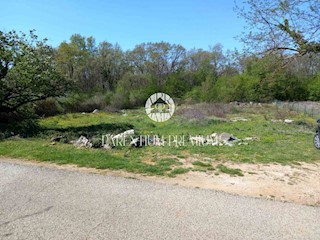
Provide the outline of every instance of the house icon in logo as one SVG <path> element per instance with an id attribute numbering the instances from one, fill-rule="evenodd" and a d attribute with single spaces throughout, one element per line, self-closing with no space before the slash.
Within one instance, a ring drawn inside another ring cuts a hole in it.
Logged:
<path id="1" fill-rule="evenodd" d="M 151 105 L 151 109 L 152 108 L 154 109 L 150 112 L 156 113 L 160 113 L 169 112 L 170 108 L 169 109 L 169 104 L 166 102 L 165 102 L 161 97 L 157 99 L 156 102 Z"/>
<path id="2" fill-rule="evenodd" d="M 146 112 L 150 119 L 151 119 L 158 122 L 162 122 L 166 121 L 171 118 L 174 112 L 175 108 L 174 102 L 170 96 L 164 93 L 155 93 L 148 98 L 145 106 Z"/>

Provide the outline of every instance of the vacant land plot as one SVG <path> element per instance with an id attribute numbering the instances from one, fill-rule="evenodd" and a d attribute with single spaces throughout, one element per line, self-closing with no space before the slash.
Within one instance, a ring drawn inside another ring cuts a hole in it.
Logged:
<path id="1" fill-rule="evenodd" d="M 282 166 L 286 165 L 292 168 L 303 168 L 303 164 L 316 164 L 320 158 L 319 153 L 313 146 L 312 140 L 315 128 L 315 118 L 270 104 L 202 104 L 189 106 L 178 106 L 175 115 L 169 121 L 162 123 L 152 122 L 145 114 L 143 109 L 131 110 L 114 113 L 103 112 L 80 114 L 67 114 L 41 119 L 42 130 L 35 136 L 31 138 L 14 137 L 0 142 L 0 155 L 9 157 L 52 162 L 58 164 L 71 164 L 83 167 L 100 169 L 119 170 L 146 176 L 161 176 L 188 182 L 184 176 L 197 176 L 201 178 L 209 176 L 213 179 L 219 179 L 223 176 L 234 179 L 249 177 L 253 183 L 262 175 L 268 175 L 268 168 L 254 167 L 249 166 Z M 184 146 L 167 145 L 163 146 L 147 146 L 139 148 L 133 148 L 128 146 L 116 147 L 111 149 L 75 148 L 69 141 L 78 139 L 81 134 L 93 140 L 99 139 L 106 134 L 116 134 L 133 128 L 136 135 L 155 135 L 164 136 L 165 140 L 169 135 L 186 136 L 207 136 L 213 133 L 229 133 L 240 139 L 250 139 L 244 144 L 236 144 L 232 146 L 192 145 L 187 138 Z M 298 181 L 290 180 L 286 181 L 279 177 L 279 181 L 284 183 L 288 186 L 296 185 Z M 57 136 L 64 136 L 64 142 L 52 143 L 51 138 Z M 197 179 L 188 185 L 201 187 L 201 183 L 196 185 Z M 315 188 L 314 198 L 318 197 L 319 190 Z M 261 195 L 267 195 L 272 198 L 273 194 L 269 192 Z M 284 123 L 285 119 L 294 120 L 290 123 Z M 281 199 L 286 199 L 280 194 L 274 193 Z M 317 203 L 316 198 L 312 203 Z M 301 174 L 299 178 L 304 178 Z M 290 174 L 294 175 L 294 171 Z"/>

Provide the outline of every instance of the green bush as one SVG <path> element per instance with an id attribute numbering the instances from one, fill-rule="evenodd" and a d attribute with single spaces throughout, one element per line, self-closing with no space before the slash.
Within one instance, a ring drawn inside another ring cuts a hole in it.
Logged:
<path id="1" fill-rule="evenodd" d="M 0 126 L 1 138 L 6 138 L 15 135 L 19 135 L 22 137 L 30 137 L 34 136 L 39 133 L 41 129 L 38 120 L 37 116 L 33 113 L 31 108 L 26 108 L 27 104 L 25 109 L 19 111 L 19 113 L 10 113 L 6 114 L 4 113 L 0 113 L 0 117 L 2 121 L 0 122 Z M 10 119 L 8 120 L 10 121 L 5 121 L 6 118 Z"/>
<path id="2" fill-rule="evenodd" d="M 319 101 L 320 99 L 320 74 L 319 74 L 311 81 L 310 82 L 307 87 L 308 91 L 308 99 L 314 101 Z"/>
<path id="3" fill-rule="evenodd" d="M 140 107 L 144 106 L 145 102 L 150 95 L 156 92 L 155 85 L 153 79 L 148 76 L 144 75 L 135 75 L 131 73 L 127 73 L 119 82 L 114 95 L 112 99 L 112 106 L 123 109 L 131 108 Z"/>
<path id="4" fill-rule="evenodd" d="M 66 97 L 58 99 L 59 102 L 61 106 L 64 110 L 64 112 L 91 112 L 96 109 L 102 110 L 106 108 L 110 104 L 112 95 L 109 93 L 103 93 L 100 92 L 96 93 L 87 94 L 83 93 L 74 93 Z"/>
<path id="5" fill-rule="evenodd" d="M 35 105 L 35 113 L 40 116 L 46 116 L 44 117 L 56 115 L 62 113 L 63 113 L 64 109 L 62 107 L 57 101 L 56 99 L 52 98 L 48 98 L 48 99 L 41 101 L 37 102 Z"/>

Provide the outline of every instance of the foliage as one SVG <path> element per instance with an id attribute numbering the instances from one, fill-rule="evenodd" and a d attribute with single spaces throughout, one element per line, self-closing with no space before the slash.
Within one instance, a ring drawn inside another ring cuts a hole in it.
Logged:
<path id="1" fill-rule="evenodd" d="M 35 106 L 35 113 L 39 116 L 45 117 L 52 116 L 62 113 L 64 112 L 63 107 L 59 104 L 57 100 L 53 98 L 48 98 L 48 99 L 37 102 Z"/>
<path id="2" fill-rule="evenodd" d="M 143 106 L 147 98 L 156 91 L 156 87 L 153 79 L 146 75 L 137 75 L 130 73 L 126 73 L 123 77 L 119 82 L 112 101 L 112 105 L 118 108 L 133 108 L 139 106 Z"/>
<path id="3" fill-rule="evenodd" d="M 116 109 L 135 108 L 143 106 L 150 95 L 156 92 L 164 92 L 170 95 L 177 103 L 220 102 L 238 101 L 243 102 L 268 102 L 276 100 L 290 101 L 311 99 L 315 100 L 319 99 L 318 86 L 318 77 L 320 70 L 320 54 L 309 53 L 293 62 L 287 63 L 287 55 L 282 53 L 274 53 L 262 56 L 258 54 L 247 54 L 229 50 L 224 51 L 221 44 L 216 44 L 207 50 L 199 49 L 192 49 L 188 51 L 180 45 L 163 42 L 150 42 L 137 45 L 134 49 L 124 52 L 118 44 L 112 44 L 105 41 L 96 44 L 94 37 L 85 37 L 78 34 L 71 35 L 69 42 L 62 42 L 57 49 L 53 49 L 45 44 L 45 41 L 39 41 L 32 31 L 28 41 L 26 35 L 19 36 L 13 31 L 2 37 L 4 43 L 1 68 L 2 79 L 0 92 L 2 113 L 2 118 L 7 117 L 3 113 L 7 107 L 14 111 L 27 102 L 46 100 L 29 106 L 36 106 L 36 112 L 41 116 L 70 112 L 90 112 L 96 109 Z M 66 97 L 45 99 L 65 94 L 72 81 L 73 92 L 68 92 Z"/>
<path id="4" fill-rule="evenodd" d="M 0 32 L 0 73 L 0 113 L 10 113 L 18 111 L 27 104 L 48 98 L 65 94 L 68 84 L 68 83 L 56 69 L 53 53 L 54 52 L 53 48 L 47 45 L 45 40 L 41 41 L 34 33 L 34 31 L 30 31 L 29 35 L 23 34 L 19 35 L 14 30 L 7 33 Z"/>
<path id="5" fill-rule="evenodd" d="M 315 101 L 319 101 L 320 99 L 320 74 L 317 75 L 317 76 L 312 79 L 308 85 L 309 99 L 310 100 Z"/>

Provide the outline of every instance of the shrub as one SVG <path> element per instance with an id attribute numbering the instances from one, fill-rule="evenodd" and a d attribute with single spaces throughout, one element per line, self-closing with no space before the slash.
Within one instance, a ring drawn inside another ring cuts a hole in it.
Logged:
<path id="1" fill-rule="evenodd" d="M 143 75 L 134 75 L 128 72 L 119 82 L 115 93 L 112 99 L 112 106 L 123 109 L 130 108 L 140 107 L 144 105 L 148 97 L 155 92 L 155 88 L 152 79 L 147 76 Z"/>
<path id="2" fill-rule="evenodd" d="M 308 85 L 308 95 L 309 100 L 316 101 L 320 100 L 320 74 L 318 74 Z"/>
<path id="3" fill-rule="evenodd" d="M 222 118 L 226 118 L 227 114 L 231 113 L 232 109 L 230 105 L 231 104 L 217 103 L 202 103 L 194 105 L 187 107 L 177 109 L 176 114 L 184 117 L 188 119 L 203 119 L 207 117 L 213 117 L 211 116 Z"/>
<path id="4" fill-rule="evenodd" d="M 38 134 L 41 129 L 36 115 L 29 109 L 25 109 L 18 112 L 20 113 L 0 113 L 0 117 L 2 121 L 0 121 L 0 124 L 1 138 L 6 138 L 14 135 L 18 135 L 18 134 L 22 137 L 31 137 L 37 134 Z M 10 119 L 8 120 L 10 121 L 5 121 L 6 118 Z"/>
<path id="5" fill-rule="evenodd" d="M 56 99 L 52 98 L 48 98 L 48 99 L 41 101 L 37 102 L 35 106 L 35 113 L 40 116 L 51 116 L 59 114 L 63 112 L 63 109 Z"/>
<path id="6" fill-rule="evenodd" d="M 95 109 L 105 109 L 111 101 L 110 102 L 111 97 L 110 93 L 103 94 L 103 93 L 84 94 L 85 93 L 79 94 L 81 93 L 73 93 L 73 94 L 69 96 L 64 98 L 60 98 L 59 101 L 61 105 L 65 112 L 91 112 Z"/>

